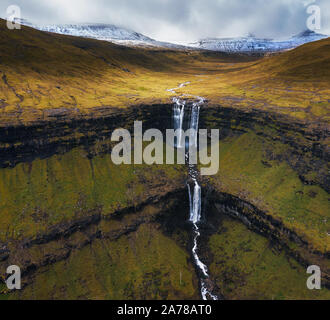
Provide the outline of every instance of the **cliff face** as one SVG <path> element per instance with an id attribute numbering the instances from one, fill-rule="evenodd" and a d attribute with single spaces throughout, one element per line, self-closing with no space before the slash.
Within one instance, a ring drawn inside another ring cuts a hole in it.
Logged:
<path id="1" fill-rule="evenodd" d="M 147 106 L 104 119 L 83 121 L 74 123 L 61 123 L 34 127 L 8 128 L 2 131 L 2 144 L 1 194 L 1 236 L 0 268 L 3 276 L 8 265 L 16 264 L 21 267 L 25 285 L 31 283 L 34 275 L 47 266 L 64 261 L 96 240 L 112 244 L 122 237 L 132 237 L 148 224 L 152 230 L 151 237 L 156 237 L 161 242 L 159 250 L 164 250 L 173 241 L 161 235 L 160 228 L 156 221 L 160 215 L 164 215 L 173 204 L 172 195 L 176 198 L 185 185 L 186 170 L 184 166 L 148 165 L 114 165 L 111 160 L 110 153 L 113 144 L 108 140 L 113 130 L 122 127 L 132 129 L 133 120 L 143 120 L 145 130 L 155 126 L 161 129 L 171 125 L 171 109 L 164 106 Z M 173 249 L 182 261 L 182 271 L 188 274 L 187 286 L 191 286 L 194 277 L 191 264 L 187 264 L 184 250 L 173 243 Z M 156 278 L 167 279 L 163 272 L 171 272 L 169 266 L 164 269 Z M 191 289 L 184 298 L 192 297 L 196 292 Z M 168 288 L 170 297 L 174 297 L 176 290 Z M 160 293 L 158 291 L 145 297 L 154 298 Z M 154 260 L 155 265 L 160 263 L 158 253 Z M 96 292 L 91 290 L 91 297 L 95 297 Z M 140 272 L 153 273 L 142 268 Z M 144 256 L 134 257 L 143 261 Z M 137 289 L 132 294 L 138 294 Z M 119 261 L 119 268 L 123 267 Z"/>
<path id="2" fill-rule="evenodd" d="M 135 208 L 128 208 L 117 212 L 108 217 L 93 216 L 91 218 L 53 227 L 53 232 L 44 235 L 34 240 L 26 242 L 10 256 L 8 263 L 14 262 L 24 267 L 24 289 L 8 297 L 12 299 L 136 299 L 198 299 L 198 284 L 194 269 L 184 245 L 187 237 L 187 232 L 183 230 L 170 238 L 164 234 L 164 221 L 171 219 L 171 215 L 176 207 L 187 208 L 182 202 L 183 193 L 179 190 L 160 198 L 156 198 Z"/>
<path id="3" fill-rule="evenodd" d="M 101 142 L 110 140 L 113 130 L 121 128 L 132 130 L 135 121 L 143 121 L 144 129 L 157 128 L 163 131 L 171 126 L 171 105 L 153 105 L 149 106 L 143 106 L 133 107 L 125 109 L 111 108 L 106 115 L 99 113 L 92 114 L 87 117 L 81 117 L 78 119 L 72 120 L 68 114 L 62 115 L 58 114 L 53 116 L 52 120 L 46 121 L 42 121 L 31 126 L 8 126 L 0 128 L 0 167 L 4 168 L 9 167 L 13 167 L 18 163 L 30 162 L 37 158 L 46 158 L 59 153 L 64 153 L 78 147 L 82 147 L 93 156 L 93 148 Z M 102 150 L 97 150 L 96 153 L 102 153 Z M 106 148 L 103 153 L 107 152 Z M 105 142 L 104 145 L 109 143 Z"/>
<path id="4" fill-rule="evenodd" d="M 113 129 L 120 127 L 131 128 L 134 120 L 142 120 L 145 129 L 155 127 L 163 130 L 171 126 L 171 105 L 145 106 L 103 119 L 51 124 L 40 127 L 9 128 L 2 131 L 2 146 L 6 152 L 2 154 L 1 185 L 2 194 L 1 203 L 1 245 L 0 264 L 2 275 L 9 263 L 22 266 L 24 290 L 11 294 L 9 298 L 152 298 L 198 298 L 198 281 L 189 253 L 188 195 L 185 189 L 186 166 L 116 166 L 111 163 L 109 138 Z M 261 266 L 246 259 L 246 266 L 252 265 L 249 272 L 235 278 L 231 264 L 240 244 L 229 246 L 223 251 L 224 241 L 237 241 L 237 233 L 226 231 L 233 226 L 258 244 L 254 251 L 257 256 L 262 247 L 275 246 L 280 255 L 269 253 L 269 264 L 279 263 L 281 267 L 276 289 L 268 291 L 277 297 L 284 290 L 280 284 L 286 276 L 294 277 L 289 298 L 322 298 L 326 296 L 301 295 L 301 283 L 306 281 L 304 266 L 315 264 L 322 266 L 324 284 L 328 284 L 329 264 L 327 202 L 329 184 L 322 172 L 326 169 L 327 151 L 324 143 L 328 132 L 320 130 L 311 131 L 302 123 L 293 123 L 290 119 L 256 111 L 244 113 L 231 109 L 204 106 L 200 116 L 200 128 L 219 128 L 221 132 L 220 151 L 220 170 L 218 175 L 206 178 L 203 182 L 203 193 L 206 222 L 201 255 L 210 267 L 211 277 L 221 294 L 230 299 L 258 297 L 253 289 L 261 279 L 251 275 Z M 227 217 L 237 218 L 246 225 L 245 230 Z M 148 285 L 140 279 L 146 279 L 153 289 L 147 290 Z M 258 298 L 271 298 L 268 293 Z M 274 272 L 266 265 L 269 275 Z M 264 286 L 269 289 L 269 283 L 265 280 Z M 238 290 L 228 290 L 232 285 Z M 243 284 L 247 291 L 240 291 Z M 86 267 L 81 261 L 89 261 Z"/>
<path id="5" fill-rule="evenodd" d="M 210 199 L 216 212 L 233 216 L 247 225 L 249 229 L 262 235 L 278 245 L 289 255 L 306 268 L 314 264 L 321 267 L 323 274 L 323 284 L 329 286 L 330 263 L 329 230 L 330 230 L 328 205 L 329 185 L 328 165 L 329 159 L 329 150 L 327 143 L 329 136 L 328 130 L 319 128 L 311 128 L 308 124 L 295 121 L 287 117 L 259 111 L 240 112 L 234 109 L 220 108 L 205 108 L 201 113 L 201 125 L 211 128 L 220 128 L 221 132 L 219 173 L 205 180 L 205 187 L 210 188 Z"/>
<path id="6" fill-rule="evenodd" d="M 202 127 L 211 129 L 217 127 L 220 131 L 221 140 L 229 140 L 234 137 L 238 137 L 251 132 L 255 133 L 265 145 L 263 151 L 265 159 L 264 164 L 267 168 L 267 161 L 274 161 L 285 162 L 293 170 L 297 173 L 301 182 L 307 185 L 317 185 L 327 192 L 330 192 L 330 178 L 327 172 L 327 165 L 330 159 L 330 149 L 328 143 L 330 133 L 329 128 L 325 123 L 317 125 L 308 123 L 286 116 L 271 112 L 256 110 L 243 111 L 235 108 L 223 108 L 220 106 L 210 106 L 212 107 L 202 109 L 200 122 Z"/>

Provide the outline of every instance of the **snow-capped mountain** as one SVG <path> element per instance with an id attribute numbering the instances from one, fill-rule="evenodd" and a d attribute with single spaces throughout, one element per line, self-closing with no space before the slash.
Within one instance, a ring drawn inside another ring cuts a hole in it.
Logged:
<path id="1" fill-rule="evenodd" d="M 50 32 L 69 35 L 96 39 L 101 40 L 128 40 L 148 42 L 156 41 L 142 34 L 126 29 L 118 27 L 114 25 L 108 24 L 69 24 L 65 25 L 57 25 L 35 26 L 39 30 Z"/>
<path id="2" fill-rule="evenodd" d="M 231 53 L 235 52 L 248 53 L 260 53 L 275 52 L 292 49 L 306 43 L 319 40 L 329 36 L 321 34 L 308 30 L 300 33 L 286 40 L 276 40 L 264 38 L 258 38 L 250 34 L 246 37 L 228 38 L 206 38 L 187 46 L 157 41 L 140 33 L 121 27 L 110 24 L 61 24 L 39 25 L 34 24 L 24 19 L 18 19 L 16 22 L 39 30 L 61 34 L 75 36 L 90 38 L 107 41 L 123 45 L 134 46 L 138 46 L 161 47 L 177 49 L 197 49 L 227 52 Z"/>
<path id="3" fill-rule="evenodd" d="M 326 35 L 320 34 L 309 30 L 305 31 L 286 40 L 278 40 L 257 38 L 252 35 L 246 37 L 230 38 L 211 38 L 200 40 L 199 42 L 192 44 L 195 47 L 202 49 L 217 51 L 232 52 L 253 53 L 257 53 L 274 52 L 292 49 L 303 44 L 323 39 L 329 37 Z"/>
<path id="4" fill-rule="evenodd" d="M 99 24 L 95 23 L 89 24 L 61 24 L 39 25 L 34 24 L 24 19 L 18 19 L 16 22 L 39 30 L 49 32 L 67 35 L 83 37 L 112 42 L 123 45 L 142 46 L 164 47 L 171 48 L 187 48 L 183 46 L 170 43 L 157 41 L 142 34 L 128 29 L 109 24 Z"/>

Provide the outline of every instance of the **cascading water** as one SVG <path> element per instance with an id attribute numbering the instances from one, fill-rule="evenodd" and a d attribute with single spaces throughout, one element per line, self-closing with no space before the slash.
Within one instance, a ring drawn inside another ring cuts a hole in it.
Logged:
<path id="1" fill-rule="evenodd" d="M 188 183 L 188 188 L 190 204 L 190 221 L 195 224 L 200 221 L 201 215 L 201 189 L 197 181 L 193 181 L 195 182 L 193 192 L 193 196 L 191 193 L 190 186 Z"/>
<path id="2" fill-rule="evenodd" d="M 182 129 L 183 128 L 183 124 L 185 107 L 185 101 L 181 103 L 180 100 L 175 98 L 174 101 L 174 116 L 173 114 L 174 120 L 174 130 Z M 182 145 L 182 133 L 180 130 L 180 132 L 177 143 L 176 142 L 176 147 L 180 148 L 184 147 Z"/>
<path id="3" fill-rule="evenodd" d="M 198 224 L 201 220 L 201 207 L 202 191 L 198 181 L 198 171 L 195 165 L 188 164 L 189 170 L 189 177 L 192 182 L 187 182 L 190 208 L 189 216 L 189 220 L 193 225 L 194 238 L 192 252 L 196 265 L 203 275 L 203 279 L 201 279 L 201 294 L 204 301 L 209 299 L 218 300 L 218 297 L 212 294 L 207 287 L 205 279 L 209 278 L 207 266 L 201 261 L 197 253 L 198 245 L 198 239 L 200 236 L 200 232 Z M 185 115 L 189 114 L 189 112 L 185 112 L 185 108 L 188 109 L 184 100 L 177 98 L 173 98 L 174 105 L 173 110 L 174 129 L 176 130 L 181 129 L 176 146 L 178 148 L 185 148 L 190 150 L 189 145 L 192 145 L 197 149 L 197 144 L 199 121 L 199 116 L 200 106 L 204 103 L 204 99 L 201 97 L 193 97 L 199 101 L 192 103 L 190 112 L 190 120 L 188 123 L 189 129 L 193 129 L 189 138 L 189 143 L 188 147 L 184 141 L 182 141 L 182 131 L 184 128 L 184 123 Z M 178 88 L 167 90 L 174 93 L 176 89 L 180 88 L 189 83 L 183 83 Z M 186 151 L 186 159 L 189 163 L 189 151 Z"/>
<path id="4" fill-rule="evenodd" d="M 194 103 L 192 107 L 191 114 L 190 125 L 190 129 L 193 129 L 192 134 L 191 134 L 189 143 L 193 145 L 197 148 L 197 143 L 199 120 L 199 115 L 200 105 L 196 103 Z"/>

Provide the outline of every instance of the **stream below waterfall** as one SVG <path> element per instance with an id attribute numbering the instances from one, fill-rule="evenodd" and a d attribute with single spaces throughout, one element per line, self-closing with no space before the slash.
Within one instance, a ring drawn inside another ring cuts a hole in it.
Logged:
<path id="1" fill-rule="evenodd" d="M 201 261 L 198 255 L 198 240 L 201 235 L 199 225 L 202 215 L 202 191 L 198 182 L 199 172 L 196 165 L 189 164 L 190 149 L 189 148 L 190 144 L 193 144 L 196 149 L 197 147 L 199 120 L 199 110 L 206 100 L 202 97 L 189 95 L 184 94 L 179 97 L 173 97 L 173 116 L 174 130 L 181 130 L 175 145 L 176 148 L 185 148 L 186 162 L 188 165 L 188 178 L 187 185 L 189 197 L 189 220 L 192 224 L 194 233 L 193 240 L 192 253 L 196 266 L 202 275 L 200 280 L 201 294 L 203 300 L 218 300 L 217 296 L 212 294 L 209 289 L 205 280 L 209 278 L 208 269 L 206 265 Z M 182 138 L 182 130 L 193 129 L 193 133 L 189 137 L 189 144 L 184 140 Z M 168 91 L 176 95 L 176 90 L 188 85 L 190 82 L 181 83 L 177 88 L 169 89 Z M 189 97 L 194 99 L 191 105 L 188 105 L 186 101 L 181 97 Z"/>

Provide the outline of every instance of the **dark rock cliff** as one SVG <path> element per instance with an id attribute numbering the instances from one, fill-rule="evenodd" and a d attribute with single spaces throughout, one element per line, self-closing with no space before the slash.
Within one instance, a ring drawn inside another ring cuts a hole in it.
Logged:
<path id="1" fill-rule="evenodd" d="M 190 232 L 184 221 L 181 225 L 174 217 L 182 219 L 188 211 L 187 194 L 183 180 L 180 188 L 177 182 L 167 181 L 166 187 L 150 185 L 146 180 L 146 189 L 153 188 L 152 195 L 145 194 L 137 205 L 129 206 L 113 212 L 110 217 L 105 217 L 98 207 L 85 213 L 84 217 L 49 226 L 46 231 L 32 238 L 22 236 L 18 239 L 10 239 L 0 244 L 0 267 L 3 275 L 7 264 L 18 264 L 22 266 L 25 286 L 33 281 L 35 273 L 41 268 L 69 258 L 72 252 L 79 250 L 99 239 L 115 240 L 126 234 L 136 231 L 139 226 L 157 220 L 162 227 L 162 232 L 170 237 L 175 237 L 183 248 L 189 250 L 186 239 L 177 228 Z M 83 147 L 92 160 L 96 155 L 93 147 L 100 141 L 107 141 L 115 128 L 126 128 L 132 130 L 134 121 L 142 120 L 144 129 L 157 128 L 164 132 L 167 128 L 172 128 L 172 105 L 154 105 L 114 111 L 112 115 L 101 118 L 68 121 L 59 117 L 56 121 L 38 124 L 28 127 L 16 127 L 0 128 L 0 167 L 5 168 L 13 168 L 20 163 L 30 163 L 37 159 L 46 159 L 58 154 L 64 154 L 77 147 Z M 330 184 L 327 165 L 330 155 L 326 142 L 329 137 L 329 129 L 321 126 L 311 126 L 277 115 L 259 111 L 242 112 L 234 109 L 211 106 L 201 108 L 200 119 L 200 128 L 219 129 L 221 140 L 231 137 L 238 137 L 252 130 L 257 135 L 277 142 L 288 147 L 284 153 L 273 153 L 271 147 L 266 150 L 265 166 L 272 166 L 268 162 L 274 161 L 285 162 L 296 172 L 304 185 L 318 185 L 329 194 Z M 216 215 L 226 214 L 239 219 L 251 229 L 283 247 L 295 259 L 304 267 L 316 261 L 326 270 L 330 252 L 321 252 L 311 249 L 308 242 L 296 232 L 285 227 L 281 221 L 267 214 L 251 203 L 231 194 L 222 192 L 212 187 L 207 179 L 203 180 L 205 207 L 212 207 L 206 218 L 210 226 L 209 235 L 212 234 L 212 223 L 216 225 Z M 324 280 L 329 286 L 329 274 L 327 270 L 323 275 Z M 96 154 L 107 154 L 110 150 L 100 148 Z M 293 249 L 289 246 L 292 242 L 298 244 L 298 249 Z M 151 205 L 154 209 L 152 214 L 146 213 Z M 173 235 L 173 230 L 177 230 L 177 235 Z M 180 210 L 180 215 L 174 214 Z"/>

